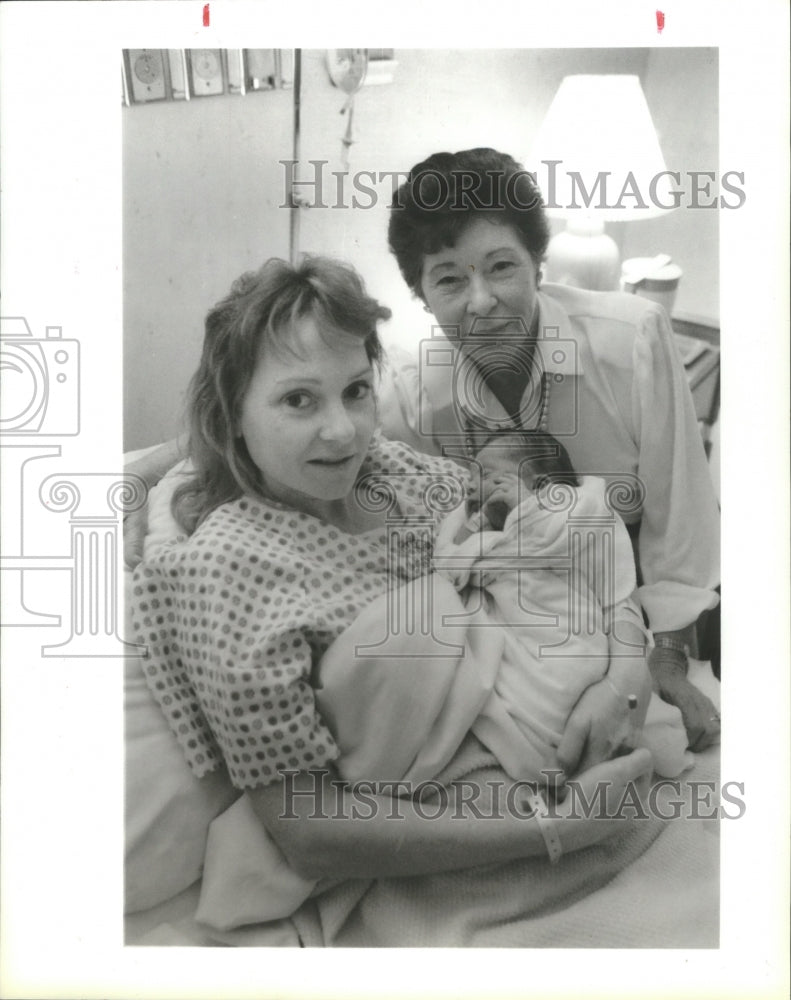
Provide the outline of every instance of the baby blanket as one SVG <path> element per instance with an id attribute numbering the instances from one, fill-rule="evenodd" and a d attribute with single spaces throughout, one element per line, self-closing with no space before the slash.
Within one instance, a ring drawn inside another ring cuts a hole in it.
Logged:
<path id="1" fill-rule="evenodd" d="M 386 643 L 377 643 L 393 593 L 374 600 L 327 650 L 318 669 L 315 687 L 318 709 L 332 730 L 340 751 L 337 770 L 346 781 L 410 782 L 412 787 L 435 778 L 443 784 L 481 773 L 532 779 L 531 774 L 512 774 L 500 758 L 500 752 L 513 768 L 524 756 L 524 740 L 515 726 L 500 732 L 497 727 L 510 717 L 496 686 L 505 648 L 506 628 L 490 628 L 478 612 L 468 615 L 455 588 L 442 575 L 434 574 L 408 582 L 398 589 L 398 600 L 406 607 L 421 602 L 428 612 L 422 628 L 390 636 Z M 323 886 L 295 875 L 245 799 L 240 799 L 210 826 L 198 920 L 222 930 L 289 916 L 314 894 L 338 900 L 347 889 Z M 639 835 L 625 835 L 630 844 L 647 843 L 642 836 L 658 834 L 659 827 L 652 823 L 640 826 Z M 500 750 L 493 754 L 485 738 Z M 665 706 L 671 719 L 676 710 Z"/>
<path id="2" fill-rule="evenodd" d="M 607 628 L 619 628 L 612 614 L 618 604 L 629 601 L 636 587 L 632 547 L 622 520 L 606 505 L 604 481 L 587 476 L 579 487 L 552 487 L 530 495 L 510 512 L 501 531 L 477 531 L 459 543 L 454 541 L 466 518 L 461 507 L 447 516 L 439 531 L 434 554 L 434 567 L 455 585 L 477 630 L 493 628 L 502 633 L 503 648 L 491 695 L 472 729 L 494 754 L 511 778 L 539 780 L 561 737 L 570 714 L 583 692 L 606 675 L 610 655 Z M 693 762 L 686 752 L 686 736 L 680 712 L 654 696 L 651 700 L 641 743 L 653 751 L 657 774 L 673 778 Z"/>

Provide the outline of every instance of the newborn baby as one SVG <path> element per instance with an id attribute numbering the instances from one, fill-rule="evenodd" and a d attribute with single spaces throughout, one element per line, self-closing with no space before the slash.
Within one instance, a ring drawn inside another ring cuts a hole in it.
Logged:
<path id="1" fill-rule="evenodd" d="M 558 440 L 545 432 L 534 431 L 529 434 L 530 448 L 525 446 L 525 437 L 501 438 L 484 446 L 476 455 L 482 474 L 480 483 L 474 482 L 468 493 L 466 510 L 470 518 L 465 526 L 464 538 L 475 531 L 486 529 L 502 531 L 508 514 L 542 481 L 576 487 L 580 485 L 580 480 L 573 467 L 566 450 Z"/>
<path id="2" fill-rule="evenodd" d="M 563 445 L 548 433 L 535 431 L 491 441 L 477 453 L 480 479 L 470 487 L 466 505 L 449 515 L 439 529 L 434 555 L 436 570 L 453 582 L 469 612 L 484 627 L 501 626 L 504 646 L 493 698 L 473 730 L 515 778 L 534 778 L 553 756 L 571 712 L 586 688 L 606 677 L 610 665 L 613 611 L 618 608 L 642 627 L 641 611 L 634 597 L 636 582 L 633 552 L 625 525 L 607 503 L 604 480 L 577 475 Z M 686 738 L 679 711 L 652 697 L 642 735 L 645 701 L 635 711 L 628 743 L 648 745 L 654 754 L 657 772 L 671 778 L 687 767 Z"/>

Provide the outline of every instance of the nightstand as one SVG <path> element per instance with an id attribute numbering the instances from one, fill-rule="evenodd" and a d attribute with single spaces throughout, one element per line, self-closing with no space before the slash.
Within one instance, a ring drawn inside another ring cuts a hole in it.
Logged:
<path id="1" fill-rule="evenodd" d="M 703 319 L 686 314 L 672 316 L 672 325 L 679 351 L 690 386 L 707 456 L 711 454 L 711 430 L 718 417 L 720 397 L 720 331 L 718 322 Z M 715 609 L 703 612 L 696 623 L 695 636 L 696 648 L 694 652 L 699 659 L 710 660 L 715 677 L 720 678 L 720 604 Z"/>
<path id="2" fill-rule="evenodd" d="M 720 397 L 720 370 L 719 325 L 714 322 L 685 314 L 672 316 L 672 325 L 679 352 L 688 380 L 707 455 L 711 449 L 711 429 L 718 417 Z"/>

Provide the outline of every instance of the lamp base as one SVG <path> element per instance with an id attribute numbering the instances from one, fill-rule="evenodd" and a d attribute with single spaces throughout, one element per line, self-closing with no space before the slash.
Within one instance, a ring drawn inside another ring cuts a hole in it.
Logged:
<path id="1" fill-rule="evenodd" d="M 605 233 L 603 222 L 573 223 L 569 222 L 566 229 L 553 237 L 549 244 L 546 262 L 544 266 L 544 275 L 547 281 L 593 290 L 611 291 L 619 288 L 620 268 L 620 255 L 614 240 Z"/>

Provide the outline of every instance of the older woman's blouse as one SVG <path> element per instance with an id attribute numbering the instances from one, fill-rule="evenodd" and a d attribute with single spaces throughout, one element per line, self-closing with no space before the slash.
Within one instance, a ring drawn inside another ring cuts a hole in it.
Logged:
<path id="1" fill-rule="evenodd" d="M 390 580 L 409 580 L 429 570 L 431 547 L 418 532 L 399 533 L 397 545 L 388 547 L 388 527 L 352 536 L 307 514 L 281 509 L 249 496 L 217 508 L 188 539 L 183 537 L 161 545 L 136 570 L 133 586 L 133 619 L 138 640 L 148 645 L 146 679 L 194 773 L 200 777 L 225 761 L 233 784 L 242 789 L 271 783 L 282 770 L 319 768 L 338 757 L 337 745 L 315 708 L 310 674 L 321 655 L 373 599 L 386 591 Z M 383 487 L 379 500 L 391 495 L 393 522 L 426 517 L 426 488 L 449 486 L 458 501 L 463 494 L 462 471 L 451 462 L 418 454 L 404 444 L 387 441 L 377 435 L 361 472 Z M 377 503 L 376 491 L 369 491 L 369 502 Z"/>
<path id="2" fill-rule="evenodd" d="M 719 510 L 689 390 L 665 312 L 654 303 L 634 295 L 597 293 L 556 285 L 544 285 L 540 294 L 539 367 L 550 379 L 546 429 L 565 445 L 577 473 L 601 477 L 612 484 L 616 508 L 627 524 L 639 525 L 637 553 L 641 584 L 639 596 L 653 631 L 682 629 L 718 602 L 719 566 Z M 491 391 L 458 365 L 458 354 L 441 335 L 423 340 L 419 367 L 409 358 L 394 366 L 395 400 L 386 398 L 386 433 L 410 442 L 421 451 L 462 455 L 472 442 L 481 443 L 497 429 L 507 434 L 515 426 Z M 522 427 L 536 427 L 542 416 L 536 381 L 527 387 L 522 404 Z"/>

